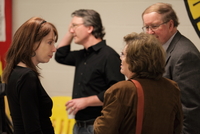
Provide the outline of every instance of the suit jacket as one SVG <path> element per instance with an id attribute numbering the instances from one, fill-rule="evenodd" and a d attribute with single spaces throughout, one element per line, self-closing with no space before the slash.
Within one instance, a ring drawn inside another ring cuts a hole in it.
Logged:
<path id="1" fill-rule="evenodd" d="M 180 91 L 177 85 L 174 81 L 164 78 L 159 79 L 161 80 L 141 79 L 137 79 L 140 83 L 143 88 L 144 94 L 144 116 L 143 121 L 142 134 L 180 134 L 182 127 L 182 109 L 180 99 Z M 135 134 L 136 121 L 137 101 L 137 94 L 135 85 L 130 81 L 121 81 L 112 86 L 105 92 L 104 99 L 104 103 L 102 113 L 102 115 L 95 120 L 94 127 L 94 134 Z"/>
<path id="2" fill-rule="evenodd" d="M 166 71 L 163 76 L 177 82 L 181 92 L 181 99 L 184 116 L 183 132 L 181 133 L 188 134 L 200 134 L 200 54 L 198 50 L 192 42 L 178 32 L 177 32 L 170 44 L 166 52 L 167 52 L 166 63 L 166 68 L 165 66 Z"/>

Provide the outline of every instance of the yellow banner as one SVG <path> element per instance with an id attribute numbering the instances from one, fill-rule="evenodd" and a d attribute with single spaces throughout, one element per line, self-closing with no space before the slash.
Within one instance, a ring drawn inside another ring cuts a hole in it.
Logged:
<path id="1" fill-rule="evenodd" d="M 187 12 L 191 22 L 196 32 L 200 39 L 200 0 L 184 0 Z"/>

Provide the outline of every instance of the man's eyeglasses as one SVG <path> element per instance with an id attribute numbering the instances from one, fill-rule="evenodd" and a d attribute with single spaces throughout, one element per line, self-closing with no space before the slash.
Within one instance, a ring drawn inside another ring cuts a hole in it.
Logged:
<path id="1" fill-rule="evenodd" d="M 79 26 L 84 24 L 82 23 L 78 24 L 72 24 L 71 27 L 73 29 L 75 29 Z"/>
<path id="2" fill-rule="evenodd" d="M 148 32 L 151 28 L 151 31 L 155 31 L 162 25 L 170 21 L 165 21 L 167 22 L 164 22 L 158 25 L 147 26 L 143 26 L 142 28 L 144 32 Z"/>

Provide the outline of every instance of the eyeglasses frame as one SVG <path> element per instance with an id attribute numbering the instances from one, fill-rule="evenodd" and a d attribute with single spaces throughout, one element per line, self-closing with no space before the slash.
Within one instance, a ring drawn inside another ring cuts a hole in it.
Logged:
<path id="1" fill-rule="evenodd" d="M 80 26 L 85 24 L 83 23 L 79 23 L 81 24 L 72 24 L 70 28 L 75 29 Z"/>
<path id="2" fill-rule="evenodd" d="M 169 22 L 169 21 L 170 20 L 166 21 L 158 25 L 154 26 L 143 26 L 142 28 L 143 32 L 149 31 L 150 28 L 151 30 L 151 31 L 155 32 L 160 26 Z M 147 31 L 147 29 L 148 29 L 148 30 Z"/>

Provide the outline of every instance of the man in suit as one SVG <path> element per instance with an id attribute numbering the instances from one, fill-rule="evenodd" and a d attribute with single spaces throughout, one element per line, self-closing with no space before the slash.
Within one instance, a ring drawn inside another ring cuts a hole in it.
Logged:
<path id="1" fill-rule="evenodd" d="M 185 134 L 200 134 L 200 54 L 198 50 L 192 42 L 178 31 L 177 28 L 179 24 L 177 15 L 170 4 L 164 3 L 157 3 L 150 6 L 142 13 L 143 25 L 143 31 L 147 33 L 155 35 L 161 43 L 163 47 L 166 51 L 166 63 L 164 77 L 171 79 L 177 82 L 180 88 L 181 92 L 181 99 L 184 116 L 184 121 L 182 133 Z"/>

